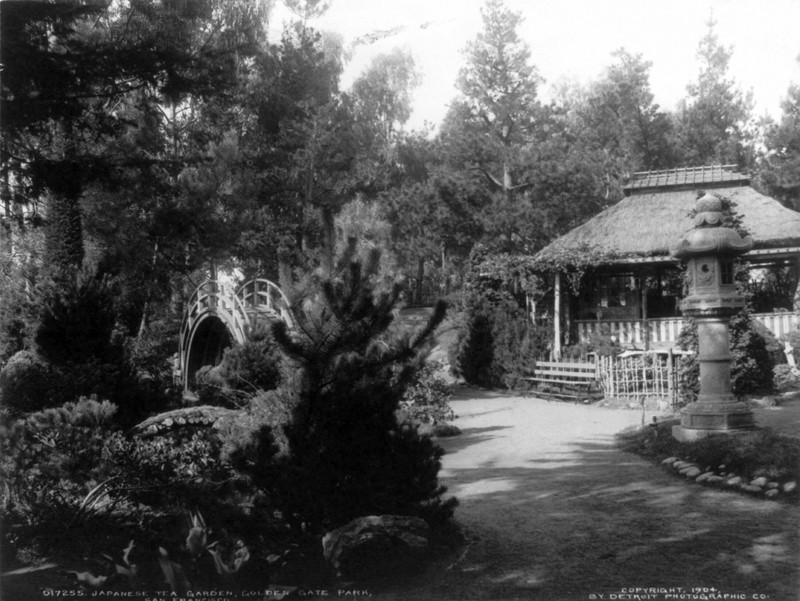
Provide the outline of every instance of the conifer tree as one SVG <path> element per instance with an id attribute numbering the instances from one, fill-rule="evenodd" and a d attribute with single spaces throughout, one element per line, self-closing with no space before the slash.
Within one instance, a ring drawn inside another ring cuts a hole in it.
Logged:
<path id="1" fill-rule="evenodd" d="M 374 252 L 364 261 L 351 260 L 356 250 L 352 243 L 332 275 L 314 277 L 296 292 L 293 307 L 296 329 L 289 331 L 283 323 L 275 327 L 275 339 L 296 368 L 291 390 L 296 400 L 291 422 L 285 429 L 288 446 L 287 462 L 281 471 L 280 500 L 285 517 L 295 526 L 314 531 L 337 526 L 359 516 L 385 513 L 422 516 L 430 521 L 449 517 L 456 501 L 440 499 L 446 489 L 438 484 L 437 476 L 443 451 L 411 427 L 399 425 L 395 414 L 407 385 L 422 362 L 431 337 L 444 316 L 445 303 L 438 304 L 428 324 L 414 335 L 393 332 L 390 328 L 400 299 L 400 286 L 381 291 L 376 282 L 380 254 Z"/>
<path id="2" fill-rule="evenodd" d="M 769 195 L 779 200 L 787 207 L 800 211 L 800 85 L 795 84 L 790 87 L 782 104 L 781 122 L 769 124 L 764 138 L 765 147 L 759 165 L 759 183 Z"/>
<path id="3" fill-rule="evenodd" d="M 734 80 L 729 77 L 729 65 L 734 50 L 719 43 L 715 28 L 716 22 L 711 18 L 707 23 L 707 32 L 698 45 L 697 56 L 700 66 L 697 81 L 687 86 L 688 97 L 683 108 L 678 116 L 676 125 L 678 142 L 686 165 L 737 164 L 743 168 L 751 166 L 753 160 L 752 141 L 752 93 L 743 93 Z"/>

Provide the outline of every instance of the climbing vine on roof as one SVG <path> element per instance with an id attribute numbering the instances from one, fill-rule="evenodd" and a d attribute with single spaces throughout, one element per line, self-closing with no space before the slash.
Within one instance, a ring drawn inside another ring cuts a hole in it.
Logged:
<path id="1" fill-rule="evenodd" d="M 540 275 L 534 267 L 533 256 L 527 255 L 505 253 L 491 254 L 482 249 L 472 255 L 473 272 L 478 280 L 490 279 L 503 288 L 518 293 L 525 293 L 532 296 L 538 295 L 542 288 L 542 283 Z"/>
<path id="2" fill-rule="evenodd" d="M 615 250 L 604 249 L 600 247 L 584 244 L 577 247 L 566 249 L 554 249 L 541 253 L 531 258 L 531 268 L 538 273 L 562 273 L 573 294 L 578 294 L 580 287 L 580 283 L 587 270 L 597 266 L 614 262 L 620 258 L 621 254 Z"/>
<path id="3" fill-rule="evenodd" d="M 546 254 L 531 255 L 504 253 L 491 253 L 481 246 L 474 249 L 471 257 L 472 271 L 479 279 L 490 279 L 504 288 L 512 291 L 525 293 L 533 297 L 543 294 L 545 285 L 543 279 L 549 274 L 558 272 L 563 275 L 573 294 L 578 294 L 581 281 L 587 270 L 598 265 L 611 263 L 620 258 L 620 253 L 603 249 L 595 246 L 583 245 L 573 249 L 548 250 Z"/>

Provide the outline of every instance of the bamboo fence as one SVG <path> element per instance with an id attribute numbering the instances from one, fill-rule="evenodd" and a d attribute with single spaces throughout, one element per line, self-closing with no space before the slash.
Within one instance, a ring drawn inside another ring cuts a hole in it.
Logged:
<path id="1" fill-rule="evenodd" d="M 672 405 L 676 405 L 678 401 L 676 381 L 676 355 L 671 349 L 666 351 L 637 352 L 618 356 L 602 356 L 597 358 L 598 376 L 606 398 L 621 398 L 639 401 L 649 398 L 658 398 L 666 400 Z"/>

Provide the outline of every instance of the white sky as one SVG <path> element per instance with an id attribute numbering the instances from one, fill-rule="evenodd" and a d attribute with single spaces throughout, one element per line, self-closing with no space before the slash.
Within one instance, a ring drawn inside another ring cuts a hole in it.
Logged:
<path id="1" fill-rule="evenodd" d="M 789 85 L 800 81 L 800 0 L 506 0 L 506 5 L 522 13 L 525 19 L 518 32 L 531 48 L 531 60 L 545 80 L 540 93 L 545 99 L 552 85 L 565 78 L 585 83 L 598 77 L 613 60 L 610 53 L 622 46 L 652 62 L 649 81 L 657 103 L 669 110 L 686 94 L 686 84 L 696 79 L 698 68 L 695 54 L 698 42 L 706 31 L 706 22 L 712 10 L 720 43 L 735 47 L 729 71 L 743 90 L 753 90 L 757 115 L 768 113 L 777 118 Z M 400 31 L 375 43 L 356 47 L 344 75 L 343 85 L 345 89 L 375 55 L 400 47 L 410 50 L 423 79 L 414 96 L 414 111 L 407 128 L 420 128 L 426 121 L 438 126 L 456 92 L 454 84 L 464 59 L 463 49 L 482 27 L 480 12 L 483 0 L 334 0 L 329 11 L 311 26 L 340 33 L 347 45 L 364 34 L 401 27 Z M 275 38 L 288 11 L 278 4 L 272 14 L 271 35 Z"/>

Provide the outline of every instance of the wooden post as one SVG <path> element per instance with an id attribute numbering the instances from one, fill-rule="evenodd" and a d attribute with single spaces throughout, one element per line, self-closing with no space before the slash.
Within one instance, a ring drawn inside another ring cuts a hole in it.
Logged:
<path id="1" fill-rule="evenodd" d="M 561 358 L 561 318 L 561 274 L 557 270 L 555 274 L 554 291 L 554 343 L 553 350 L 555 358 L 557 361 Z"/>
<path id="2" fill-rule="evenodd" d="M 416 292 L 416 305 L 423 305 L 423 288 L 425 272 L 425 260 L 423 256 L 418 259 L 417 273 Z"/>
<path id="3" fill-rule="evenodd" d="M 668 395 L 670 403 L 673 407 L 676 403 L 674 382 L 673 381 L 673 350 L 671 346 L 668 348 L 667 359 L 667 379 Z"/>
<path id="4" fill-rule="evenodd" d="M 535 323 L 536 302 L 530 295 L 526 293 L 526 305 L 527 307 L 529 320 L 531 324 Z"/>
<path id="5" fill-rule="evenodd" d="M 642 275 L 640 288 L 641 292 L 642 327 L 643 329 L 642 335 L 645 351 L 650 351 L 650 334 L 648 322 L 647 277 Z"/>
<path id="6" fill-rule="evenodd" d="M 797 283 L 794 295 L 792 304 L 793 310 L 796 314 L 800 314 L 800 255 L 795 258 L 794 272 L 795 270 L 795 280 Z"/>

